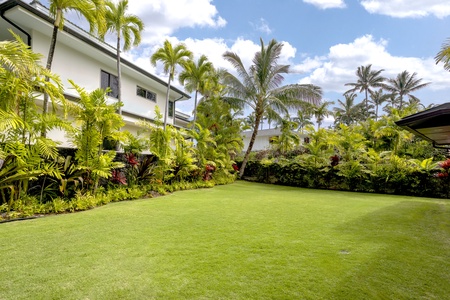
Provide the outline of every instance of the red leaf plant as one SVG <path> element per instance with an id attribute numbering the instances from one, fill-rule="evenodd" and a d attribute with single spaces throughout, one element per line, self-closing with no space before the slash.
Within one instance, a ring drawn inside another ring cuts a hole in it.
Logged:
<path id="1" fill-rule="evenodd" d="M 118 170 L 112 170 L 112 177 L 111 182 L 124 185 L 127 185 L 127 181 L 125 176 L 124 173 Z"/>

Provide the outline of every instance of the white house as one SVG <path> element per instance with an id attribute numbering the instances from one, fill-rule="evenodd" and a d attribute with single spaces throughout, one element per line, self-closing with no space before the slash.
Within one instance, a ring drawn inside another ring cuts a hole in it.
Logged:
<path id="1" fill-rule="evenodd" d="M 79 97 L 68 82 L 69 78 L 88 91 L 107 87 L 111 87 L 110 100 L 117 101 L 115 94 L 117 90 L 116 49 L 91 35 L 70 22 L 66 21 L 63 30 L 59 32 L 51 71 L 59 75 L 65 87 L 65 93 L 68 99 Z M 139 129 L 135 122 L 142 119 L 152 121 L 155 116 L 154 111 L 157 104 L 164 113 L 166 99 L 167 83 L 125 59 L 121 59 L 122 77 L 122 114 L 126 124 L 124 129 L 136 134 Z M 17 0 L 8 0 L 0 4 L 0 40 L 9 40 L 14 39 L 8 31 L 12 30 L 22 38 L 31 48 L 35 52 L 43 55 L 43 66 L 46 62 L 53 29 L 53 20 L 49 15 L 48 9 L 35 0 L 30 4 Z M 176 102 L 190 99 L 189 95 L 175 87 L 171 87 L 169 97 L 169 114 L 168 123 L 176 126 L 185 127 L 189 120 L 189 116 L 180 112 L 176 111 Z M 55 131 L 48 134 L 51 138 L 61 141 L 63 146 L 68 146 L 63 135 Z"/>
<path id="2" fill-rule="evenodd" d="M 272 141 L 274 137 L 278 137 L 282 134 L 280 128 L 275 128 L 271 129 L 262 129 L 258 131 L 255 141 L 253 145 L 252 151 L 257 151 L 266 150 L 270 148 Z M 244 145 L 244 152 L 248 147 L 253 131 L 252 130 L 242 132 L 243 139 Z M 306 142 L 307 134 L 299 134 L 302 142 Z"/>

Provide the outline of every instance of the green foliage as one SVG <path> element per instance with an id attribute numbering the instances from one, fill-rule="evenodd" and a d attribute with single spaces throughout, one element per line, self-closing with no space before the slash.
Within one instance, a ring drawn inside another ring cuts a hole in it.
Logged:
<path id="1" fill-rule="evenodd" d="M 76 104 L 72 105 L 70 111 L 75 119 L 79 124 L 81 128 L 73 128 L 69 135 L 73 144 L 78 148 L 75 157 L 80 168 L 86 171 L 85 187 L 94 190 L 98 187 L 99 178 L 110 178 L 112 169 L 124 166 L 119 162 L 114 162 L 115 154 L 114 150 L 103 154 L 103 141 L 106 139 L 119 140 L 118 131 L 124 124 L 121 115 L 115 114 L 120 104 L 107 104 L 106 90 L 98 89 L 88 93 L 82 88 L 71 82 L 71 83 L 80 96 L 80 101 Z"/>
<path id="2" fill-rule="evenodd" d="M 190 178 L 195 171 L 199 168 L 196 164 L 195 154 L 195 150 L 192 142 L 186 139 L 187 134 L 180 130 L 174 131 L 174 138 L 175 148 L 173 151 L 173 169 L 174 179 L 178 181 L 183 181 Z"/>
<path id="3" fill-rule="evenodd" d="M 168 41 L 170 40 L 165 40 L 163 46 L 156 51 L 150 58 L 150 62 L 154 67 L 158 61 L 162 63 L 164 72 L 168 75 L 168 80 L 166 96 L 165 103 L 165 110 L 163 120 L 163 127 L 165 128 L 167 124 L 168 109 L 169 103 L 169 94 L 171 83 L 174 79 L 176 68 L 179 65 L 184 65 L 188 59 L 192 59 L 193 55 L 191 51 L 188 50 L 184 44 L 180 43 L 174 46 Z"/>
<path id="4" fill-rule="evenodd" d="M 290 151 L 294 150 L 300 143 L 300 136 L 293 130 L 296 126 L 295 122 L 283 120 L 281 126 L 281 135 L 273 138 L 272 142 L 272 146 L 274 150 L 280 152 L 281 154 L 285 154 Z"/>
<path id="5" fill-rule="evenodd" d="M 161 182 L 165 180 L 169 180 L 172 176 L 170 175 L 172 170 L 173 155 L 171 146 L 174 130 L 172 126 L 162 127 L 162 120 L 163 116 L 161 114 L 158 106 L 156 106 L 155 111 L 156 116 L 155 119 L 155 124 L 145 121 L 139 122 L 140 126 L 144 128 L 144 134 L 151 152 L 157 158 L 156 165 L 154 169 L 155 179 Z"/>
<path id="6" fill-rule="evenodd" d="M 261 38 L 261 47 L 252 60 L 253 64 L 247 69 L 238 55 L 232 52 L 226 52 L 223 56 L 234 68 L 239 76 L 239 78 L 229 72 L 225 72 L 223 82 L 226 87 L 226 97 L 222 97 L 234 107 L 242 110 L 249 106 L 256 116 L 252 125 L 253 133 L 240 168 L 240 178 L 244 175 L 245 168 L 256 137 L 261 120 L 265 116 L 269 116 L 273 119 L 282 120 L 281 115 L 287 115 L 290 109 L 301 109 L 304 102 L 319 104 L 322 94 L 320 86 L 295 84 L 282 86 L 283 75 L 289 73 L 289 66 L 279 64 L 278 60 L 284 44 L 271 40 L 266 46 Z"/>
<path id="7" fill-rule="evenodd" d="M 442 153 L 434 157 L 422 158 L 424 151 L 414 151 L 419 147 L 423 147 L 422 143 L 412 143 L 409 135 L 404 132 L 393 123 L 395 116 L 384 116 L 378 121 L 369 121 L 364 124 L 347 126 L 342 123 L 336 130 L 328 130 L 322 129 L 316 130 L 312 127 L 307 127 L 309 142 L 303 145 L 296 156 L 274 156 L 270 159 L 260 159 L 249 162 L 247 178 L 259 181 L 304 187 L 334 189 L 422 196 L 448 197 L 447 192 L 450 185 L 447 181 L 447 175 L 440 174 L 438 160 L 442 158 Z M 427 153 L 439 153 L 432 151 Z M 412 155 L 417 152 L 417 156 Z"/>

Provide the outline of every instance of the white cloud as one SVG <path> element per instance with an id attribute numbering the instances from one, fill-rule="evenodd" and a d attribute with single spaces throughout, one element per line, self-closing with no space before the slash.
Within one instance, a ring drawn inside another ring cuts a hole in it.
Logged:
<path id="1" fill-rule="evenodd" d="M 185 27 L 208 27 L 217 28 L 224 27 L 227 22 L 219 15 L 216 7 L 212 4 L 212 0 L 179 0 L 175 1 L 157 0 L 144 2 L 140 1 L 129 1 L 129 12 L 138 15 L 143 20 L 146 26 L 144 36 L 147 42 L 154 41 L 160 41 L 161 37 L 169 35 L 176 31 L 177 29 Z"/>
<path id="2" fill-rule="evenodd" d="M 255 28 L 258 31 L 262 32 L 266 34 L 271 34 L 272 32 L 272 30 L 267 22 L 264 18 L 262 18 L 258 21 L 260 22 L 254 23 L 250 22 L 250 23 L 254 29 Z"/>
<path id="3" fill-rule="evenodd" d="M 321 9 L 338 8 L 342 8 L 346 7 L 344 0 L 303 0 L 303 2 L 311 4 Z"/>
<path id="4" fill-rule="evenodd" d="M 301 79 L 300 83 L 312 83 L 322 87 L 325 92 L 333 92 L 342 93 L 348 89 L 344 84 L 356 81 L 356 77 L 355 73 L 357 68 L 362 65 L 372 64 L 372 69 L 377 70 L 384 69 L 383 76 L 388 77 L 394 77 L 401 72 L 406 70 L 412 73 L 416 71 L 418 78 L 423 78 L 423 82 L 431 82 L 429 89 L 434 90 L 446 89 L 450 84 L 450 74 L 446 71 L 440 65 L 436 65 L 433 58 L 401 57 L 391 55 L 387 50 L 388 42 L 382 39 L 376 40 L 370 35 L 366 35 L 356 39 L 352 42 L 347 44 L 339 44 L 331 47 L 326 57 L 309 58 L 305 59 L 304 63 L 296 66 L 298 68 L 311 66 L 312 71 L 309 76 Z M 314 69 L 313 69 L 316 65 L 320 65 Z"/>
<path id="5" fill-rule="evenodd" d="M 450 2 L 447 0 L 362 0 L 361 4 L 368 12 L 386 15 L 393 17 L 404 18 L 410 17 L 417 18 L 433 15 L 440 19 L 450 15 Z"/>
<path id="6" fill-rule="evenodd" d="M 291 65 L 290 71 L 293 73 L 303 74 L 308 73 L 312 71 L 317 68 L 321 67 L 326 57 L 317 57 L 317 56 L 313 58 L 308 57 L 300 64 L 295 65 Z"/>

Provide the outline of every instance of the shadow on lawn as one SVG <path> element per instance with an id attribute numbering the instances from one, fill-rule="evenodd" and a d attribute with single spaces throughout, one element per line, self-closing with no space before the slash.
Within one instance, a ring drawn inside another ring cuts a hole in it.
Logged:
<path id="1" fill-rule="evenodd" d="M 348 235 L 348 247 L 343 245 L 337 256 L 343 269 L 342 280 L 330 288 L 330 292 L 326 299 L 445 299 L 450 293 L 450 203 L 438 203 L 410 201 L 403 201 L 395 205 L 378 210 L 354 221 L 345 224 L 335 229 L 341 234 Z"/>

